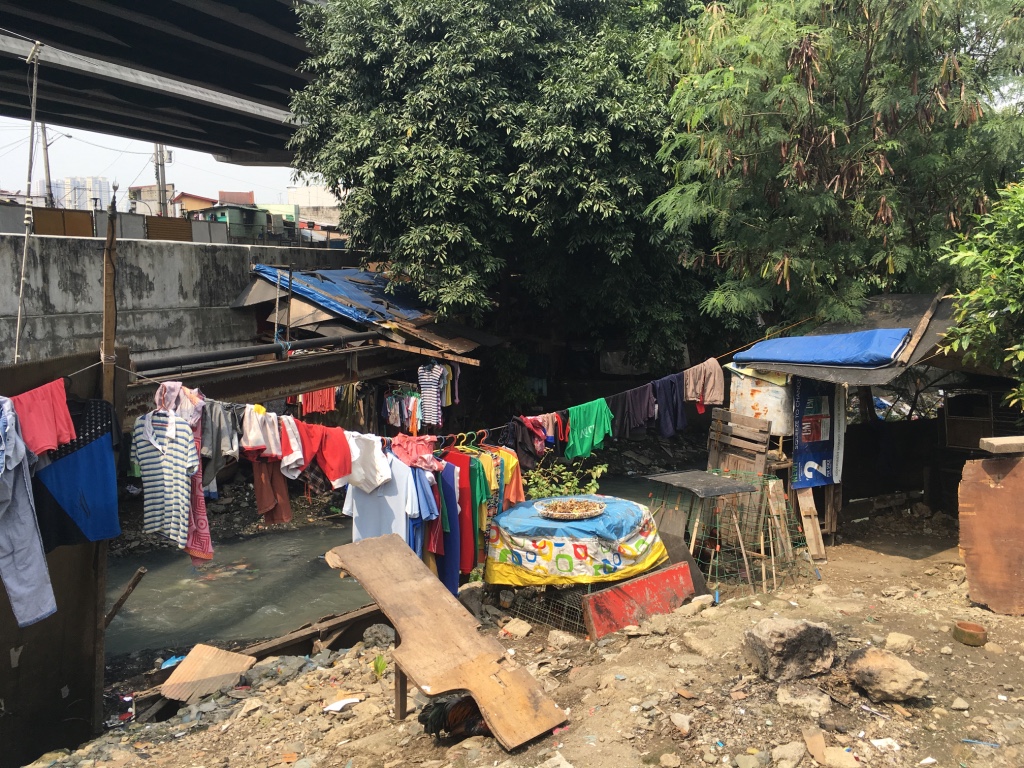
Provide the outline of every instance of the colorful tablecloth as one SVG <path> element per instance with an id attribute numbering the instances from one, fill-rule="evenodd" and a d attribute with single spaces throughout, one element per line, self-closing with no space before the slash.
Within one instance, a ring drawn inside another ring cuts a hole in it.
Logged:
<path id="1" fill-rule="evenodd" d="M 489 583 L 517 586 L 538 585 L 566 585 L 615 581 L 644 573 L 667 560 L 668 555 L 649 509 L 643 505 L 611 496 L 588 495 L 565 498 L 603 502 L 606 506 L 601 515 L 588 520 L 568 521 L 549 520 L 540 516 L 537 505 L 556 499 L 537 499 L 519 504 L 495 516 L 490 527 L 484 580 Z"/>

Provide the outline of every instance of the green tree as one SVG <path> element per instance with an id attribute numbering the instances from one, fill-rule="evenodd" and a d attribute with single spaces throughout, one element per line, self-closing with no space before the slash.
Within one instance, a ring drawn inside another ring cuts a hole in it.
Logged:
<path id="1" fill-rule="evenodd" d="M 651 69 L 672 90 L 671 107 L 675 128 L 660 155 L 674 169 L 675 183 L 652 207 L 670 232 L 694 231 L 706 237 L 707 247 L 693 247 L 689 259 L 718 275 L 718 286 L 703 299 L 702 308 L 715 316 L 760 313 L 771 322 L 817 315 L 830 320 L 855 319 L 864 297 L 875 292 L 934 291 L 942 281 L 940 254 L 944 242 L 989 208 L 998 188 L 1020 176 L 1021 119 L 1018 105 L 1001 108 L 1022 64 L 1022 26 L 1019 6 L 1007 0 L 794 0 L 783 2 L 738 0 L 705 4 L 664 41 Z"/>
<path id="2" fill-rule="evenodd" d="M 656 156 L 669 125 L 665 96 L 644 72 L 667 13 L 656 1 L 634 7 L 626 0 L 336 0 L 302 7 L 302 30 L 312 53 L 306 64 L 313 81 L 293 98 L 292 107 L 299 124 L 293 141 L 296 169 L 321 177 L 333 191 L 346 194 L 340 221 L 370 263 L 386 260 L 390 268 L 408 277 L 424 301 L 444 314 L 481 314 L 496 307 L 542 334 L 555 327 L 598 338 L 626 329 L 643 357 L 674 358 L 697 319 L 697 304 L 702 288 L 678 263 L 683 238 L 655 224 L 645 210 L 669 185 Z"/>
<path id="3" fill-rule="evenodd" d="M 948 352 L 1012 375 L 1020 382 L 1009 398 L 1010 404 L 1024 407 L 1024 186 L 1013 185 L 1004 190 L 990 212 L 980 217 L 971 232 L 950 243 L 944 258 L 959 270 L 960 290 L 957 294 L 956 325 L 947 335 L 945 346 Z"/>

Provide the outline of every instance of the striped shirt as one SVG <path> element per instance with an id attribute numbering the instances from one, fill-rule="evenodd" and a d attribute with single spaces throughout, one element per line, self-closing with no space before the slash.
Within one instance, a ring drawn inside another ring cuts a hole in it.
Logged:
<path id="1" fill-rule="evenodd" d="M 435 363 L 429 363 L 418 368 L 418 382 L 420 387 L 423 422 L 428 425 L 439 425 L 441 421 L 441 409 L 440 388 L 441 378 L 444 371 L 442 367 Z"/>
<path id="2" fill-rule="evenodd" d="M 191 495 L 191 476 L 197 471 L 199 464 L 192 430 L 187 421 L 164 410 L 149 414 L 152 424 L 153 441 L 146 436 L 145 424 L 147 416 L 139 417 L 135 423 L 130 453 L 133 476 L 142 477 L 144 493 L 144 532 L 159 533 L 174 541 L 180 548 L 184 548 L 187 540 Z M 167 430 L 170 417 L 174 419 L 174 436 L 168 440 Z"/>

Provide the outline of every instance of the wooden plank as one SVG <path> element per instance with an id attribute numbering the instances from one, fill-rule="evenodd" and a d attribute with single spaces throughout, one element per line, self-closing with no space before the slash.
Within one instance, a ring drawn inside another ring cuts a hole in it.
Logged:
<path id="1" fill-rule="evenodd" d="M 1024 515 L 1020 515 L 1021 501 L 1024 496 L 1024 457 L 966 461 L 959 487 L 960 552 L 966 566 L 970 600 L 986 606 L 997 614 L 1024 615 L 1024 592 L 1021 588 L 1021 575 L 1024 571 Z"/>
<path id="2" fill-rule="evenodd" d="M 768 504 L 771 522 L 775 526 L 772 535 L 777 545 L 780 559 L 784 562 L 791 562 L 793 558 L 793 550 L 791 538 L 788 527 L 788 518 L 785 494 L 783 488 L 783 481 L 778 478 L 770 478 L 767 483 Z"/>
<path id="3" fill-rule="evenodd" d="M 217 692 L 223 687 L 236 685 L 241 675 L 256 663 L 256 657 L 226 651 L 207 645 L 200 644 L 195 646 L 161 687 L 161 692 L 166 698 L 188 703 L 192 703 L 205 696 Z"/>
<path id="4" fill-rule="evenodd" d="M 720 435 L 713 431 L 710 433 L 710 440 L 722 446 L 726 446 L 754 453 L 762 453 L 766 452 L 766 444 L 761 444 L 735 437 Z"/>
<path id="5" fill-rule="evenodd" d="M 295 630 L 280 637 L 258 643 L 242 649 L 241 653 L 261 659 L 267 656 L 276 655 L 299 644 L 310 644 L 314 641 L 323 640 L 336 632 L 343 632 L 350 627 L 354 627 L 360 624 L 385 623 L 385 618 L 378 605 L 370 604 L 338 616 L 326 617 L 315 623 Z"/>
<path id="6" fill-rule="evenodd" d="M 689 565 L 683 562 L 583 596 L 584 622 L 591 640 L 595 640 L 630 625 L 637 625 L 654 615 L 670 613 L 695 594 L 694 587 Z"/>
<path id="7" fill-rule="evenodd" d="M 468 339 L 460 337 L 452 338 L 447 338 L 432 331 L 427 326 L 419 327 L 400 321 L 392 321 L 386 325 L 393 326 L 401 333 L 406 334 L 420 341 L 431 345 L 444 351 L 459 354 L 464 354 L 477 349 L 480 345 Z"/>
<path id="8" fill-rule="evenodd" d="M 979 440 L 979 448 L 990 453 L 999 454 L 1007 454 L 1024 453 L 1024 435 L 1019 435 L 1015 436 L 993 437 L 984 437 Z"/>
<path id="9" fill-rule="evenodd" d="M 721 422 L 714 422 L 710 429 L 710 433 L 716 435 L 730 436 L 742 438 L 758 444 L 763 444 L 767 446 L 771 437 L 769 433 L 742 426 L 738 426 Z"/>
<path id="10" fill-rule="evenodd" d="M 822 560 L 826 558 L 825 546 L 821 534 L 820 525 L 814 500 L 812 488 L 803 488 L 796 490 L 796 495 L 809 553 L 813 560 Z"/>
<path id="11" fill-rule="evenodd" d="M 841 483 L 825 486 L 825 499 L 826 507 L 825 512 L 824 533 L 832 534 L 836 533 L 838 525 L 838 516 L 842 506 L 842 488 Z"/>
<path id="12" fill-rule="evenodd" d="M 731 424 L 750 428 L 756 431 L 761 432 L 770 433 L 771 427 L 771 421 L 739 414 L 720 408 L 713 408 L 712 418 L 714 422 L 726 422 Z"/>
<path id="13" fill-rule="evenodd" d="M 394 651 L 395 664 L 429 697 L 457 691 L 466 691 L 473 697 L 492 732 L 502 746 L 510 750 L 550 731 L 567 720 L 565 715 L 524 668 L 517 667 L 496 638 L 478 633 L 479 623 L 427 568 L 400 537 L 394 534 L 364 540 L 332 549 L 325 559 L 334 567 L 340 567 L 357 579 L 390 619 L 400 640 Z"/>
<path id="14" fill-rule="evenodd" d="M 409 345 L 380 339 L 373 339 L 368 342 L 369 345 L 399 350 L 432 358 L 474 366 L 480 366 L 480 360 L 437 350 Z"/>
<path id="15" fill-rule="evenodd" d="M 919 321 L 910 338 L 901 351 L 895 362 L 901 365 L 905 365 L 909 360 L 918 345 L 947 290 L 947 286 L 943 285 L 939 291 L 935 296 L 924 314 Z"/>

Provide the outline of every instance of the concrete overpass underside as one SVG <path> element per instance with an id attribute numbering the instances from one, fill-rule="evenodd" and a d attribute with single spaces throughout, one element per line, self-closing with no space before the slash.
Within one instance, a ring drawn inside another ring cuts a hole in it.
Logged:
<path id="1" fill-rule="evenodd" d="M 208 152 L 228 161 L 257 164 L 288 164 L 291 155 L 284 147 L 293 130 L 287 116 L 290 93 L 303 87 L 308 77 L 297 70 L 306 54 L 292 0 L 165 0 L 159 3 L 101 0 L 0 0 L 0 114 L 27 120 L 30 114 L 30 77 L 25 59 L 36 40 L 41 41 L 37 119 L 49 123 Z"/>

